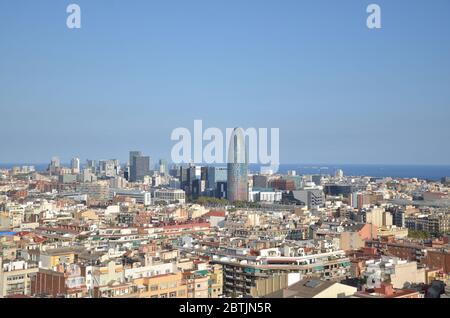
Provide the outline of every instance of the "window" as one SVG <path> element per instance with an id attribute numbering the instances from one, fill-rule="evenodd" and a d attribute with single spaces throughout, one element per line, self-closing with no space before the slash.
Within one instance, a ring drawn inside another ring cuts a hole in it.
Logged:
<path id="1" fill-rule="evenodd" d="M 163 293 L 165 294 L 160 294 L 160 298 L 167 298 L 167 293 Z"/>
<path id="2" fill-rule="evenodd" d="M 158 285 L 151 285 L 150 290 L 153 291 L 157 291 L 158 289 Z"/>
<path id="3" fill-rule="evenodd" d="M 169 295 L 170 298 L 173 298 L 177 296 L 177 293 L 175 292 L 171 292 Z"/>

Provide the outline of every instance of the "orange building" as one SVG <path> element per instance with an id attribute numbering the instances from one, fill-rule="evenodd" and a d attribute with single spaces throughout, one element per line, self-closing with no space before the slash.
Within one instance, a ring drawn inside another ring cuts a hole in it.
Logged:
<path id="1" fill-rule="evenodd" d="M 164 274 L 151 277 L 147 277 L 135 279 L 133 282 L 137 287 L 137 297 L 142 298 L 187 298 L 187 285 L 185 284 L 181 273 L 170 273 L 168 274 Z"/>

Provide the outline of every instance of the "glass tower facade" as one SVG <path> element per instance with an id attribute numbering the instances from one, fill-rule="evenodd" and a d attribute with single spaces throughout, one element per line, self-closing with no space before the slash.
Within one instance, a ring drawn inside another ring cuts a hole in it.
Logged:
<path id="1" fill-rule="evenodd" d="M 244 133 L 241 128 L 235 128 L 231 136 L 228 150 L 227 175 L 227 197 L 230 202 L 243 201 L 248 201 L 248 164 Z"/>

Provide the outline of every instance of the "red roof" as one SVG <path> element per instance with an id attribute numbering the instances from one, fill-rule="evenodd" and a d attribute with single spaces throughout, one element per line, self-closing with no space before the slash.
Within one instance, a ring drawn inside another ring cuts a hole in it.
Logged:
<path id="1" fill-rule="evenodd" d="M 19 294 L 16 294 L 12 295 L 4 296 L 7 298 L 31 298 L 30 296 Z"/>
<path id="2" fill-rule="evenodd" d="M 225 217 L 225 211 L 211 211 L 206 214 L 207 217 L 215 216 L 213 217 Z"/>
<path id="3" fill-rule="evenodd" d="M 20 231 L 22 232 L 18 232 L 13 235 L 18 236 L 26 236 L 34 233 L 30 232 L 31 231 Z"/>
<path id="4" fill-rule="evenodd" d="M 207 222 L 203 222 L 201 223 L 186 223 L 182 224 L 170 225 L 163 226 L 161 227 L 165 230 L 170 229 L 184 229 L 198 227 L 208 227 L 211 225 Z"/>

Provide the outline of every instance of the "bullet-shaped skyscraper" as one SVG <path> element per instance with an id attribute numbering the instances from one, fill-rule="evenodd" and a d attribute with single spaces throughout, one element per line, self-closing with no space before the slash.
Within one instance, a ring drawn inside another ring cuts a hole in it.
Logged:
<path id="1" fill-rule="evenodd" d="M 248 201 L 248 159 L 244 132 L 242 128 L 235 128 L 231 135 L 227 159 L 227 197 L 230 202 L 243 201 Z"/>

